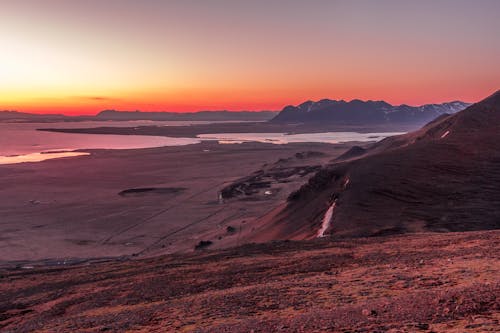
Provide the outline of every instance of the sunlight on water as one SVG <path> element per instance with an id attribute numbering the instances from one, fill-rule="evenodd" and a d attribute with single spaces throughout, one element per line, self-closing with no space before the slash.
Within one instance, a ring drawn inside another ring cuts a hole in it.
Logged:
<path id="1" fill-rule="evenodd" d="M 150 148 L 168 146 L 179 146 L 200 143 L 201 139 L 191 138 L 175 138 L 156 136 L 122 135 L 82 134 L 48 132 L 44 131 L 37 131 L 37 128 L 52 127 L 50 128 L 72 127 L 81 126 L 86 124 L 58 123 L 43 124 L 31 123 L 14 124 L 10 123 L 0 123 L 0 164 L 6 164 L 28 162 L 37 162 L 55 158 L 86 155 L 89 153 L 74 152 L 78 150 L 103 149 L 135 149 Z M 117 122 L 111 125 L 122 126 L 126 124 Z"/>
<path id="2" fill-rule="evenodd" d="M 0 123 L 0 164 L 7 164 L 27 162 L 37 162 L 55 158 L 89 155 L 89 153 L 75 152 L 79 150 L 104 149 L 136 149 L 196 144 L 202 141 L 216 141 L 221 144 L 239 144 L 247 142 L 254 142 L 276 144 L 282 144 L 308 142 L 329 143 L 333 144 L 354 141 L 362 142 L 377 141 L 389 136 L 403 134 L 398 132 L 384 133 L 329 132 L 323 133 L 288 134 L 284 133 L 235 133 L 213 134 L 201 134 L 194 138 L 180 138 L 157 136 L 127 135 L 77 134 L 37 131 L 37 128 L 71 128 L 88 126 L 93 127 L 104 125 L 101 121 L 94 123 L 52 123 L 48 124 L 32 123 Z M 105 125 L 110 126 L 151 125 L 162 126 L 173 125 L 168 122 L 164 122 L 160 125 L 156 123 L 140 122 L 107 122 Z"/>
<path id="3" fill-rule="evenodd" d="M 24 155 L 6 156 L 0 156 L 0 164 L 13 164 L 29 162 L 38 162 L 50 159 L 69 157 L 81 156 L 90 155 L 90 153 L 82 152 L 51 152 L 49 153 L 33 153 Z"/>
<path id="4" fill-rule="evenodd" d="M 327 132 L 323 133 L 309 133 L 299 134 L 273 133 L 231 133 L 209 134 L 200 134 L 197 137 L 203 140 L 216 140 L 221 144 L 240 144 L 246 142 L 255 142 L 277 144 L 299 143 L 304 142 L 328 143 L 332 144 L 350 142 L 362 142 L 379 141 L 387 137 L 397 135 L 404 134 L 404 132 L 370 133 L 344 132 Z"/>

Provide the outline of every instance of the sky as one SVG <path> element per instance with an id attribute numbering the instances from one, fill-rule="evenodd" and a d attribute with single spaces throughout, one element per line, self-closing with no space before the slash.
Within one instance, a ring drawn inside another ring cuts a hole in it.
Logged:
<path id="1" fill-rule="evenodd" d="M 200 110 L 278 110 L 286 105 L 325 98 L 386 100 L 391 103 L 417 105 L 455 100 L 478 101 L 500 88 L 500 1 L 494 0 L 262 0 L 134 0 L 0 0 L 0 109 L 44 113 L 93 114 L 104 109 L 186 112 Z"/>

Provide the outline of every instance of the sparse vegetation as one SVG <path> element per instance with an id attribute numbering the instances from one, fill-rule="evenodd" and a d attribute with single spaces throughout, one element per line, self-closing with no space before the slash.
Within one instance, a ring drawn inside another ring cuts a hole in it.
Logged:
<path id="1" fill-rule="evenodd" d="M 209 240 L 202 240 L 195 246 L 195 250 L 200 250 L 205 248 L 213 244 L 213 242 Z"/>

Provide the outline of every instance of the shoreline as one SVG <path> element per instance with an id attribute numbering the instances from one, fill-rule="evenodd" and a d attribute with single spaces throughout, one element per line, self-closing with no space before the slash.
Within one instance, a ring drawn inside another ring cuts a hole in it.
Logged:
<path id="1" fill-rule="evenodd" d="M 380 133 L 385 132 L 408 132 L 419 128 L 421 124 L 378 124 L 361 126 L 357 125 L 310 124 L 278 124 L 266 122 L 236 122 L 232 123 L 222 123 L 196 124 L 185 126 L 147 126 L 125 127 L 103 127 L 81 128 L 39 128 L 38 131 L 56 132 L 65 133 L 99 134 L 138 135 L 197 138 L 197 135 L 212 134 L 241 133 L 281 133 L 289 135 L 294 134 L 308 134 L 332 132 Z"/>
<path id="2" fill-rule="evenodd" d="M 220 142 L 225 140 L 200 138 L 200 142 L 178 145 L 152 147 L 134 148 L 82 148 L 71 150 L 66 150 L 59 151 L 55 150 L 24 154 L 4 156 L 0 156 L 0 167 L 4 165 L 6 166 L 27 163 L 37 163 L 57 159 L 66 159 L 84 156 L 90 156 L 94 153 L 98 152 L 115 151 L 134 151 L 172 147 L 182 147 L 199 145 L 203 146 L 207 144 L 228 145 L 256 144 L 271 145 L 289 145 L 312 144 L 323 144 L 327 145 L 348 144 L 371 144 L 377 141 L 349 141 L 336 143 L 322 142 L 295 142 L 283 143 L 265 142 L 249 140 L 248 141 Z M 37 160 L 32 160 L 7 163 L 2 163 L 2 158 L 17 158 L 28 157 L 32 155 L 40 156 L 41 157 L 45 156 L 48 158 Z M 66 156 L 58 156 L 61 154 L 69 154 Z M 59 155 L 56 157 L 50 157 L 50 155 Z"/>
<path id="3" fill-rule="evenodd" d="M 39 162 L 51 159 L 88 155 L 95 150 L 126 150 L 159 148 L 163 147 L 195 145 L 210 142 L 215 142 L 219 144 L 231 144 L 258 143 L 279 145 L 300 143 L 307 144 L 323 143 L 328 144 L 360 144 L 373 143 L 381 140 L 386 137 L 403 134 L 406 132 L 318 132 L 296 133 L 274 132 L 242 132 L 232 131 L 220 133 L 199 133 L 199 130 L 190 130 L 187 137 L 177 136 L 159 135 L 157 126 L 144 126 L 143 130 L 137 132 L 137 127 L 122 127 L 104 128 L 100 127 L 79 129 L 36 129 L 36 131 L 45 132 L 74 134 L 81 135 L 112 135 L 114 140 L 119 137 L 132 136 L 136 138 L 154 137 L 160 140 L 172 140 L 163 143 L 149 142 L 127 143 L 133 147 L 120 147 L 121 143 L 109 143 L 110 146 L 117 145 L 113 147 L 84 147 L 73 149 L 67 147 L 63 148 L 46 148 L 45 150 L 28 152 L 23 154 L 19 153 L 0 156 L 0 165 L 6 165 L 33 162 Z M 168 132 L 171 128 L 191 129 L 191 126 L 172 126 L 168 129 L 163 129 Z"/>

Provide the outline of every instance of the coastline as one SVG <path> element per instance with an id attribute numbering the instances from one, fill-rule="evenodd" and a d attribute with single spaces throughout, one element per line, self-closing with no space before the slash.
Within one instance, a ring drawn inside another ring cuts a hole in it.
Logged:
<path id="1" fill-rule="evenodd" d="M 37 129 L 40 131 L 70 133 L 97 134 L 141 135 L 196 138 L 199 134 L 248 133 L 274 133 L 297 134 L 332 132 L 348 132 L 369 133 L 392 132 L 408 132 L 419 128 L 421 124 L 390 124 L 358 125 L 309 124 L 279 124 L 268 122 L 236 122 L 234 123 L 225 123 L 195 124 L 187 126 L 147 126 L 125 127 L 104 127 L 82 128 L 49 128 Z"/>

